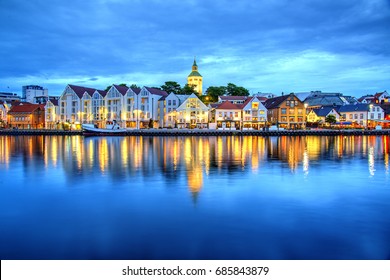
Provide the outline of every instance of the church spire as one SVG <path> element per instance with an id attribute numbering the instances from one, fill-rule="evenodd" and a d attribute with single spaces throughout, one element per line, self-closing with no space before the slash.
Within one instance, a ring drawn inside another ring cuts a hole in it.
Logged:
<path id="1" fill-rule="evenodd" d="M 198 69 L 198 67 L 196 61 L 196 56 L 194 56 L 194 63 L 193 61 L 192 71 L 197 71 Z"/>

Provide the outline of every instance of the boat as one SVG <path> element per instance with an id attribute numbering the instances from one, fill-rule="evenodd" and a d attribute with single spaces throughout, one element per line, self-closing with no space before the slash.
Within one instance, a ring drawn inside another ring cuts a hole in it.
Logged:
<path id="1" fill-rule="evenodd" d="M 125 134 L 127 130 L 126 128 L 121 128 L 119 124 L 114 120 L 114 121 L 106 123 L 106 127 L 104 128 L 98 128 L 97 125 L 91 124 L 82 124 L 83 135 L 88 136 L 95 136 L 102 135 L 100 136 L 120 135 L 125 135 Z"/>

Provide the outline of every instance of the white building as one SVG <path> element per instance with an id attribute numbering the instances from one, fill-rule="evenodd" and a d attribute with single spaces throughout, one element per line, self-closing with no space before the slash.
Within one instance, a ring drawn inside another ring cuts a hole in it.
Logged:
<path id="1" fill-rule="evenodd" d="M 261 101 L 265 99 L 255 96 L 253 97 L 249 97 L 242 106 L 242 126 L 244 130 L 252 130 L 250 129 L 258 130 L 266 126 L 267 118 L 267 110 Z"/>
<path id="2" fill-rule="evenodd" d="M 208 108 L 198 97 L 198 96 L 193 93 L 190 96 L 177 95 L 178 99 L 184 101 L 176 108 L 176 122 L 178 128 L 208 128 Z M 168 115 L 169 118 L 169 112 Z"/>
<path id="3" fill-rule="evenodd" d="M 371 104 L 364 104 L 346 105 L 339 107 L 340 121 L 343 122 L 349 122 L 357 124 L 364 127 L 370 126 L 370 123 L 374 123 L 379 121 L 383 121 L 385 116 L 384 111 L 379 105 L 373 103 Z"/>
<path id="4" fill-rule="evenodd" d="M 35 104 L 41 102 L 45 102 L 49 99 L 48 94 L 48 89 L 44 89 L 43 87 L 36 85 L 28 85 L 22 87 L 22 101 L 31 103 Z"/>

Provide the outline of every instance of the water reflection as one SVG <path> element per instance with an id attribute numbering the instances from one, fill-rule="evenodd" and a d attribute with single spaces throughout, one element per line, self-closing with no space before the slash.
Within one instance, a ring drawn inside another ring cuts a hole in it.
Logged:
<path id="1" fill-rule="evenodd" d="M 85 176 L 97 171 L 110 177 L 114 180 L 122 180 L 129 177 L 141 175 L 148 178 L 158 175 L 167 181 L 176 180 L 184 176 L 186 185 L 191 193 L 197 193 L 202 190 L 203 182 L 210 174 L 231 173 L 237 172 L 258 173 L 262 171 L 262 166 L 268 162 L 279 161 L 284 169 L 288 169 L 293 173 L 299 172 L 306 176 L 310 175 L 310 169 L 321 161 L 331 160 L 338 161 L 348 160 L 355 156 L 367 159 L 368 176 L 375 176 L 377 161 L 382 161 L 387 175 L 389 171 L 389 136 L 352 136 L 318 137 L 314 136 L 298 137 L 285 136 L 281 137 L 260 137 L 256 136 L 240 137 L 113 137 L 107 138 L 103 137 L 59 136 L 1 136 L 0 141 L 0 162 L 8 168 L 12 157 L 22 157 L 27 170 L 33 169 L 35 161 L 43 162 L 44 167 L 61 165 L 68 175 L 68 180 L 76 180 L 80 177 Z"/>

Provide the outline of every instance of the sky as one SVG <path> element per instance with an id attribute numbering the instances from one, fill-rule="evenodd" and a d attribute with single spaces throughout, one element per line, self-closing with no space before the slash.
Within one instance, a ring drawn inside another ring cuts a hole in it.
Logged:
<path id="1" fill-rule="evenodd" d="M 247 88 L 251 94 L 259 92 L 276 94 L 317 90 L 325 92 L 339 92 L 357 97 L 386 90 L 390 93 L 390 0 L 311 0 L 307 1 L 293 0 L 131 0 L 29 0 L 0 0 L 0 91 L 20 93 L 23 85 L 39 85 L 49 89 L 49 95 L 61 95 L 67 84 L 104 89 L 109 85 L 123 83 L 141 86 L 161 86 L 166 81 L 175 81 L 184 86 L 195 56 L 203 81 L 203 90 L 210 86 L 223 86 L 231 83 Z"/>

